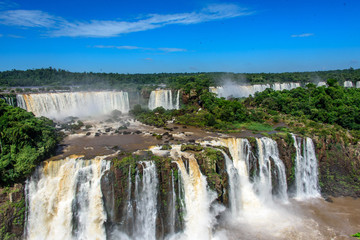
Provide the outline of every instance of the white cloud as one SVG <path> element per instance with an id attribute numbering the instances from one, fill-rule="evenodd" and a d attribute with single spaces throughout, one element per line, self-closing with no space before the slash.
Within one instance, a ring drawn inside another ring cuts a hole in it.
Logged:
<path id="1" fill-rule="evenodd" d="M 48 34 L 53 37 L 114 37 L 122 34 L 149 30 L 175 24 L 180 24 L 184 25 L 201 23 L 216 20 L 232 18 L 242 16 L 250 15 L 254 13 L 238 6 L 234 4 L 218 4 L 214 5 L 211 5 L 197 12 L 170 14 L 152 14 L 148 15 L 144 18 L 131 21 L 98 20 L 84 21 L 78 21 L 70 22 L 63 19 L 38 10 L 14 10 L 2 12 L 0 14 L 0 24 L 28 27 L 46 27 L 51 29 Z"/>
<path id="2" fill-rule="evenodd" d="M 186 49 L 176 48 L 157 48 L 160 50 L 166 52 L 184 52 L 188 51 Z"/>
<path id="3" fill-rule="evenodd" d="M 14 2 L 7 0 L 3 1 L 0 1 L 0 9 L 7 9 L 11 8 L 18 7 L 18 4 Z"/>
<path id="4" fill-rule="evenodd" d="M 293 37 L 307 37 L 314 36 L 314 34 L 312 33 L 302 33 L 304 34 L 300 34 L 296 35 L 296 34 L 290 36 Z"/>
<path id="5" fill-rule="evenodd" d="M 139 49 L 143 49 L 143 48 L 135 46 L 115 46 L 109 45 L 111 46 L 101 45 L 97 45 L 93 47 L 96 48 L 110 48 L 123 49 L 130 50 Z"/>
<path id="6" fill-rule="evenodd" d="M 25 37 L 18 35 L 8 34 L 7 37 L 20 39 Z"/>
<path id="7" fill-rule="evenodd" d="M 188 49 L 176 48 L 150 48 L 135 46 L 122 46 L 104 45 L 97 45 L 93 47 L 96 48 L 111 49 L 129 50 L 143 50 L 152 51 L 169 52 L 186 52 L 187 50 Z"/>
<path id="8" fill-rule="evenodd" d="M 61 19 L 48 14 L 44 12 L 37 10 L 8 10 L 10 11 L 1 12 L 0 15 L 0 23 L 6 25 L 10 25 L 26 27 L 45 27 L 47 28 L 54 27 L 56 22 Z"/>

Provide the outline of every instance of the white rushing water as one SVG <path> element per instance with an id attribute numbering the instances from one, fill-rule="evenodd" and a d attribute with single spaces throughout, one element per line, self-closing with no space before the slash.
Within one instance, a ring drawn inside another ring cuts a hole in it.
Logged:
<path id="1" fill-rule="evenodd" d="M 212 229 L 217 213 L 223 210 L 217 206 L 214 206 L 215 212 L 210 212 L 210 207 L 212 203 L 216 198 L 216 194 L 208 189 L 206 178 L 201 172 L 197 162 L 193 155 L 185 152 L 180 152 L 179 146 L 175 146 L 171 152 L 173 160 L 175 159 L 178 166 L 183 184 L 185 201 L 185 214 L 184 218 L 185 222 L 185 229 L 183 233 L 171 239 L 182 239 L 190 240 L 194 239 L 203 240 L 207 240 L 212 238 Z M 187 160 L 186 167 L 184 162 L 181 158 L 181 156 L 185 156 Z"/>
<path id="2" fill-rule="evenodd" d="M 173 235 L 175 233 L 176 215 L 176 201 L 175 184 L 173 170 L 171 172 L 171 187 L 172 191 L 171 193 L 171 197 L 168 210 L 169 214 L 169 220 L 168 218 L 170 228 L 169 233 L 169 235 Z"/>
<path id="3" fill-rule="evenodd" d="M 149 109 L 152 110 L 158 107 L 162 107 L 168 110 L 173 109 L 179 109 L 179 105 L 180 91 L 177 91 L 176 97 L 177 98 L 173 99 L 173 95 L 171 90 L 155 90 L 151 92 L 149 101 L 148 106 Z"/>
<path id="4" fill-rule="evenodd" d="M 249 176 L 250 156 L 252 153 L 250 144 L 247 139 L 238 138 L 232 138 L 228 139 L 222 139 L 222 145 L 228 147 L 233 160 L 232 162 L 226 154 L 225 155 L 227 171 L 229 176 L 229 181 L 230 187 L 229 191 L 230 209 L 232 214 L 236 217 L 242 214 L 245 209 L 257 209 L 260 205 L 260 201 L 253 188 L 253 185 L 250 181 Z"/>
<path id="5" fill-rule="evenodd" d="M 285 167 L 282 161 L 279 157 L 278 149 L 277 145 L 275 141 L 271 139 L 266 137 L 257 138 L 258 148 L 258 152 L 260 173 L 258 177 L 258 180 L 255 185 L 259 193 L 263 199 L 270 200 L 272 197 L 274 192 L 276 197 L 283 201 L 287 201 L 287 185 L 286 178 Z M 272 175 L 275 175 L 276 179 L 273 179 Z M 273 185 L 275 185 L 277 189 L 273 189 Z M 272 169 L 272 165 L 274 165 L 275 169 Z"/>
<path id="6" fill-rule="evenodd" d="M 14 98 L 10 97 L 5 97 L 7 96 L 4 97 L 0 96 L 0 99 L 4 99 L 6 103 L 12 106 L 16 107 L 14 100 Z"/>
<path id="7" fill-rule="evenodd" d="M 222 97 L 226 98 L 231 96 L 234 97 L 247 97 L 251 95 L 253 95 L 257 92 L 261 92 L 268 88 L 271 88 L 275 90 L 289 90 L 295 88 L 300 87 L 300 83 L 275 83 L 273 84 L 264 84 L 246 85 L 228 84 L 218 87 L 210 87 L 210 91 L 217 94 L 218 97 Z"/>
<path id="8" fill-rule="evenodd" d="M 317 87 L 326 86 L 327 86 L 326 82 L 321 81 L 317 83 Z"/>
<path id="9" fill-rule="evenodd" d="M 352 88 L 353 86 L 353 85 L 352 81 L 345 81 L 344 83 L 344 87 L 348 88 Z"/>
<path id="10" fill-rule="evenodd" d="M 132 175 L 133 167 L 129 166 L 127 179 L 127 196 L 120 200 L 116 198 L 113 202 L 124 201 L 119 222 L 112 222 L 113 226 L 109 228 L 101 188 L 101 179 L 110 168 L 110 161 L 103 160 L 106 157 L 97 157 L 92 160 L 83 160 L 75 156 L 64 160 L 44 162 L 26 183 L 26 194 L 28 211 L 25 239 L 71 239 L 152 240 L 159 239 L 178 240 L 209 240 L 226 239 L 230 236 L 237 236 L 229 239 L 237 239 L 244 233 L 243 239 L 258 239 L 254 236 L 261 236 L 261 239 L 284 239 L 287 233 L 301 233 L 304 221 L 288 209 L 291 203 L 288 199 L 285 166 L 280 158 L 277 143 L 269 137 L 256 138 L 257 152 L 253 152 L 249 140 L 242 138 L 230 138 L 202 143 L 205 145 L 228 147 L 230 155 L 223 151 L 229 183 L 228 196 L 230 210 L 225 214 L 221 214 L 226 208 L 215 201 L 217 194 L 209 188 L 206 177 L 202 174 L 194 153 L 180 150 L 181 145 L 173 145 L 171 150 L 160 150 L 159 146 L 151 149 L 154 154 L 171 157 L 178 167 L 177 176 L 173 170 L 167 184 L 171 190 L 166 195 L 166 205 L 161 206 L 159 191 L 160 182 L 155 161 L 137 161 L 136 166 L 136 173 Z M 295 170 L 296 198 L 302 200 L 320 196 L 318 184 L 318 172 L 314 144 L 310 138 L 302 139 L 293 135 L 296 152 Z M 178 216 L 182 219 L 183 229 L 179 233 Z M 161 236 L 161 229 L 167 225 L 166 236 Z M 166 219 L 162 219 L 160 209 L 165 209 Z M 218 215 L 222 222 L 217 222 Z"/>
<path id="11" fill-rule="evenodd" d="M 356 88 L 360 88 L 360 81 L 357 81 L 356 84 Z"/>
<path id="12" fill-rule="evenodd" d="M 103 115 L 109 113 L 114 110 L 118 110 L 126 114 L 129 110 L 129 101 L 127 92 L 108 92 L 79 92 L 57 93 L 22 94 L 18 94 L 17 97 L 18 106 L 30 112 L 32 112 L 37 116 L 45 116 L 50 118 L 61 119 L 70 116 L 82 117 Z"/>
<path id="13" fill-rule="evenodd" d="M 142 173 L 142 179 L 140 178 L 139 171 L 136 175 L 135 180 L 135 198 L 136 206 L 135 217 L 134 234 L 133 239 L 144 240 L 156 240 L 156 229 L 157 207 L 158 181 L 155 162 L 150 161 L 143 161 L 139 163 L 143 166 Z"/>
<path id="14" fill-rule="evenodd" d="M 298 199 L 304 199 L 316 197 L 320 197 L 320 191 L 318 183 L 318 165 L 315 153 L 315 150 L 313 142 L 311 138 L 305 138 L 301 141 L 298 141 L 296 136 L 292 134 L 294 141 L 294 145 L 296 149 L 295 170 L 296 197 Z"/>
<path id="15" fill-rule="evenodd" d="M 44 166 L 38 168 L 31 178 L 26 182 L 26 189 L 27 205 L 29 210 L 26 231 L 26 239 L 52 239 L 56 240 L 71 239 L 105 239 L 105 229 L 103 225 L 106 220 L 106 214 L 104 211 L 100 181 L 104 172 L 110 168 L 110 162 L 103 160 L 103 158 L 98 157 L 92 160 L 82 160 L 74 158 L 68 158 L 64 160 L 44 162 Z"/>

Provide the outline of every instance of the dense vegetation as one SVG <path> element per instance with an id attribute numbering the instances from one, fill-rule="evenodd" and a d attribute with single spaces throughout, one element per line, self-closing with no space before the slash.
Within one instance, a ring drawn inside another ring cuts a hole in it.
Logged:
<path id="1" fill-rule="evenodd" d="M 53 122 L 45 117 L 37 118 L 31 113 L 19 108 L 7 105 L 4 100 L 0 99 L 0 182 L 0 186 L 9 185 L 22 180 L 26 178 L 42 160 L 50 156 L 50 155 L 54 150 L 59 139 L 53 126 Z"/>
<path id="2" fill-rule="evenodd" d="M 162 84 L 184 86 L 189 76 L 198 76 L 200 73 L 167 73 L 145 74 L 129 74 L 107 73 L 95 73 L 91 72 L 77 73 L 59 69 L 55 69 L 51 68 L 28 70 L 24 71 L 16 70 L 6 71 L 0 72 L 0 86 L 5 87 L 45 86 L 51 86 L 60 89 L 68 90 L 68 86 L 89 86 L 95 89 L 117 89 L 127 87 L 138 87 L 138 85 L 157 85 Z M 217 84 L 221 84 L 222 80 L 229 79 L 236 82 L 261 83 L 284 82 L 301 82 L 303 83 L 321 81 L 326 81 L 326 79 L 333 78 L 341 82 L 348 80 L 351 81 L 360 81 L 360 69 L 351 69 L 326 71 L 306 72 L 267 73 L 228 73 L 224 72 L 206 73 L 201 73 L 206 76 Z M 21 91 L 20 87 L 18 90 Z"/>
<path id="3" fill-rule="evenodd" d="M 337 124 L 347 129 L 360 130 L 360 89 L 352 88 L 345 88 L 338 85 L 336 79 L 329 79 L 327 82 L 329 87 L 317 87 L 312 84 L 308 84 L 306 88 L 298 88 L 290 90 L 276 91 L 269 89 L 263 92 L 256 93 L 254 98 L 248 98 L 246 101 L 247 105 L 253 107 L 260 107 L 264 108 L 268 111 L 275 111 L 299 117 L 304 116 L 309 119 L 318 122 L 332 124 Z"/>
<path id="4" fill-rule="evenodd" d="M 174 110 L 166 111 L 162 108 L 158 108 L 151 111 L 143 109 L 139 105 L 135 106 L 133 110 L 130 111 L 131 114 L 144 123 L 158 127 L 166 126 L 166 122 L 174 118 L 176 123 L 202 127 L 209 127 L 215 129 L 234 129 L 241 123 L 248 121 L 262 121 L 262 119 L 255 110 L 247 110 L 243 104 L 237 99 L 227 100 L 223 98 L 217 98 L 214 93 L 209 92 L 209 87 L 212 83 L 212 79 L 205 75 L 200 75 L 196 76 L 182 77 L 173 84 L 183 83 L 182 91 L 186 99 L 186 105 L 179 110 Z"/>

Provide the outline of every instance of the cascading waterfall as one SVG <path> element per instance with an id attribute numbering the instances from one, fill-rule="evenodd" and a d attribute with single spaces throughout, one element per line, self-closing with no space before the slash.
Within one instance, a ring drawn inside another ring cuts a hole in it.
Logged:
<path id="1" fill-rule="evenodd" d="M 161 186 L 159 178 L 163 171 L 157 172 L 155 161 L 140 161 L 136 163 L 136 173 L 133 165 L 129 167 L 124 186 L 124 199 L 119 212 L 111 213 L 106 205 L 106 196 L 112 196 L 113 187 L 101 189 L 101 179 L 110 168 L 110 161 L 103 160 L 106 157 L 98 157 L 92 160 L 84 160 L 74 157 L 65 160 L 44 162 L 27 182 L 26 187 L 28 211 L 25 239 L 132 239 L 136 240 L 175 239 L 216 239 L 220 236 L 216 230 L 216 216 L 225 209 L 216 202 L 216 193 L 210 190 L 205 177 L 201 172 L 194 153 L 181 151 L 181 146 L 173 145 L 171 150 L 150 149 L 155 154 L 170 155 L 178 167 L 178 171 L 171 170 L 167 187 L 171 190 L 166 195 L 166 200 L 162 198 Z M 223 146 L 228 147 L 230 155 L 223 151 L 229 182 L 228 196 L 231 215 L 221 216 L 231 216 L 229 222 L 247 224 L 254 230 L 255 226 L 263 228 L 275 218 L 270 228 L 286 229 L 287 224 L 277 224 L 284 216 L 283 203 L 288 203 L 285 167 L 279 157 L 278 147 L 275 141 L 269 138 L 256 138 L 257 152 L 253 154 L 249 140 L 241 138 L 230 138 L 204 143 L 204 145 Z M 297 198 L 320 197 L 317 178 L 317 163 L 313 141 L 309 138 L 301 139 L 293 135 L 296 152 L 296 161 L 295 170 Z M 110 206 L 116 206 L 118 199 L 114 199 Z M 162 205 L 159 199 L 165 200 L 167 205 Z M 262 221 L 263 217 L 270 220 Z"/>
<path id="2" fill-rule="evenodd" d="M 257 92 L 261 92 L 268 88 L 271 88 L 275 90 L 290 90 L 294 88 L 300 87 L 300 83 L 276 83 L 272 84 L 268 84 L 242 85 L 231 84 L 218 87 L 210 87 L 210 91 L 216 94 L 217 94 L 218 97 L 222 97 L 226 98 L 231 96 L 236 97 L 247 97 L 251 95 L 253 95 Z"/>
<path id="3" fill-rule="evenodd" d="M 155 163 L 151 161 L 143 161 L 139 163 L 143 166 L 142 175 L 142 179 L 140 178 L 139 171 L 136 175 L 135 180 L 135 201 L 136 205 L 135 216 L 135 226 L 134 239 L 155 240 L 156 238 L 156 229 L 157 207 L 158 181 Z"/>
<path id="4" fill-rule="evenodd" d="M 177 93 L 176 101 L 175 105 L 175 109 L 180 109 L 180 90 L 178 90 Z"/>
<path id="5" fill-rule="evenodd" d="M 169 209 L 168 210 L 170 214 L 169 215 L 169 225 L 170 227 L 169 234 L 172 235 L 175 233 L 176 215 L 176 201 L 175 184 L 173 171 L 171 171 L 171 186 L 172 190 L 171 197 L 169 205 Z"/>
<path id="6" fill-rule="evenodd" d="M 52 118 L 59 119 L 71 116 L 83 117 L 90 116 L 108 114 L 113 110 L 118 110 L 126 114 L 129 110 L 129 101 L 127 92 L 108 92 L 79 92 L 57 93 L 22 94 L 18 94 L 17 97 L 18 106 L 28 111 L 32 112 L 37 116 L 44 116 Z"/>
<path id="7" fill-rule="evenodd" d="M 352 81 L 345 81 L 344 83 L 344 87 L 347 88 L 352 88 L 353 86 L 353 85 Z"/>
<path id="8" fill-rule="evenodd" d="M 232 214 L 236 216 L 240 215 L 244 209 L 254 209 L 260 207 L 260 201 L 253 188 L 253 185 L 250 181 L 249 176 L 250 156 L 252 153 L 250 144 L 247 139 L 235 138 L 228 139 L 223 139 L 221 144 L 228 148 L 233 159 L 233 161 L 230 160 L 228 156 L 224 154 L 226 161 L 227 171 L 229 175 L 229 181 L 230 187 L 229 192 L 230 208 Z"/>
<path id="9" fill-rule="evenodd" d="M 301 145 L 301 141 L 297 141 L 297 137 L 293 134 L 292 136 L 294 140 L 294 145 L 296 149 L 295 170 L 296 197 L 296 198 L 301 199 L 316 197 L 321 197 L 318 184 L 318 166 L 313 142 L 311 138 L 304 138 Z M 300 152 L 302 148 L 302 153 Z"/>
<path id="10" fill-rule="evenodd" d="M 148 106 L 149 109 L 152 110 L 158 107 L 162 107 L 168 110 L 171 109 L 179 109 L 179 103 L 180 91 L 177 91 L 177 95 L 175 101 L 174 103 L 174 101 L 171 90 L 156 90 L 151 92 L 149 101 Z"/>
<path id="11" fill-rule="evenodd" d="M 27 218 L 26 239 L 105 239 L 105 232 L 104 223 L 106 220 L 106 214 L 104 210 L 100 182 L 102 176 L 110 167 L 110 162 L 106 161 L 101 157 L 97 157 L 92 160 L 82 160 L 74 158 L 68 158 L 64 160 L 45 162 L 43 166 L 39 167 L 30 179 L 26 182 L 26 189 L 27 205 L 29 210 Z"/>
<path id="12" fill-rule="evenodd" d="M 321 81 L 317 83 L 317 87 L 326 86 L 327 85 L 326 82 Z"/>
<path id="13" fill-rule="evenodd" d="M 16 104 L 13 97 L 9 97 L 3 96 L 0 95 L 0 99 L 4 99 L 7 104 L 12 106 L 15 107 L 16 107 Z"/>
<path id="14" fill-rule="evenodd" d="M 259 165 L 260 170 L 259 173 L 258 180 L 255 184 L 255 187 L 263 199 L 269 200 L 273 197 L 273 191 L 279 199 L 283 201 L 287 201 L 287 184 L 286 180 L 285 167 L 283 163 L 279 157 L 278 149 L 277 145 L 275 141 L 267 137 L 257 138 L 258 149 Z M 273 175 L 277 177 L 273 180 Z M 274 169 L 271 168 L 274 166 Z"/>
<path id="15" fill-rule="evenodd" d="M 360 88 L 360 81 L 357 81 L 356 84 L 356 88 Z"/>
<path id="16" fill-rule="evenodd" d="M 128 193 L 126 207 L 126 212 L 125 231 L 126 229 L 128 233 L 130 233 L 132 232 L 132 228 L 135 226 L 134 221 L 134 212 L 132 202 L 132 188 L 131 169 L 131 165 L 129 165 L 128 180 Z"/>
<path id="17" fill-rule="evenodd" d="M 177 159 L 176 162 L 181 173 L 181 178 L 183 183 L 185 199 L 185 230 L 180 239 L 202 239 L 206 240 L 211 239 L 212 233 L 212 226 L 214 221 L 214 217 L 210 211 L 211 204 L 216 198 L 216 194 L 207 189 L 207 184 L 206 177 L 202 175 L 196 160 L 192 154 L 185 153 L 181 153 L 179 149 L 173 146 L 172 155 L 173 159 Z M 186 166 L 180 156 L 184 156 L 188 161 Z"/>

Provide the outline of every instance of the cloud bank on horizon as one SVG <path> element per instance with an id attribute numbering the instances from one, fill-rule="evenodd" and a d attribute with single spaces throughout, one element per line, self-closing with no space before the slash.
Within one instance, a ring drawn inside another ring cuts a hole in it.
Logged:
<path id="1" fill-rule="evenodd" d="M 119 20 L 111 20 L 69 21 L 59 16 L 52 15 L 46 12 L 39 10 L 9 10 L 0 12 L 0 24 L 25 28 L 44 28 L 48 37 L 90 37 L 95 38 L 116 37 L 125 34 L 134 32 L 147 31 L 153 29 L 160 28 L 169 25 L 179 24 L 184 25 L 196 24 L 210 21 L 221 20 L 251 15 L 256 13 L 245 8 L 242 8 L 235 4 L 212 4 L 198 11 L 184 13 L 168 14 L 149 14 L 144 18 L 125 21 Z M 163 51 L 179 51 L 176 49 L 163 49 Z"/>

